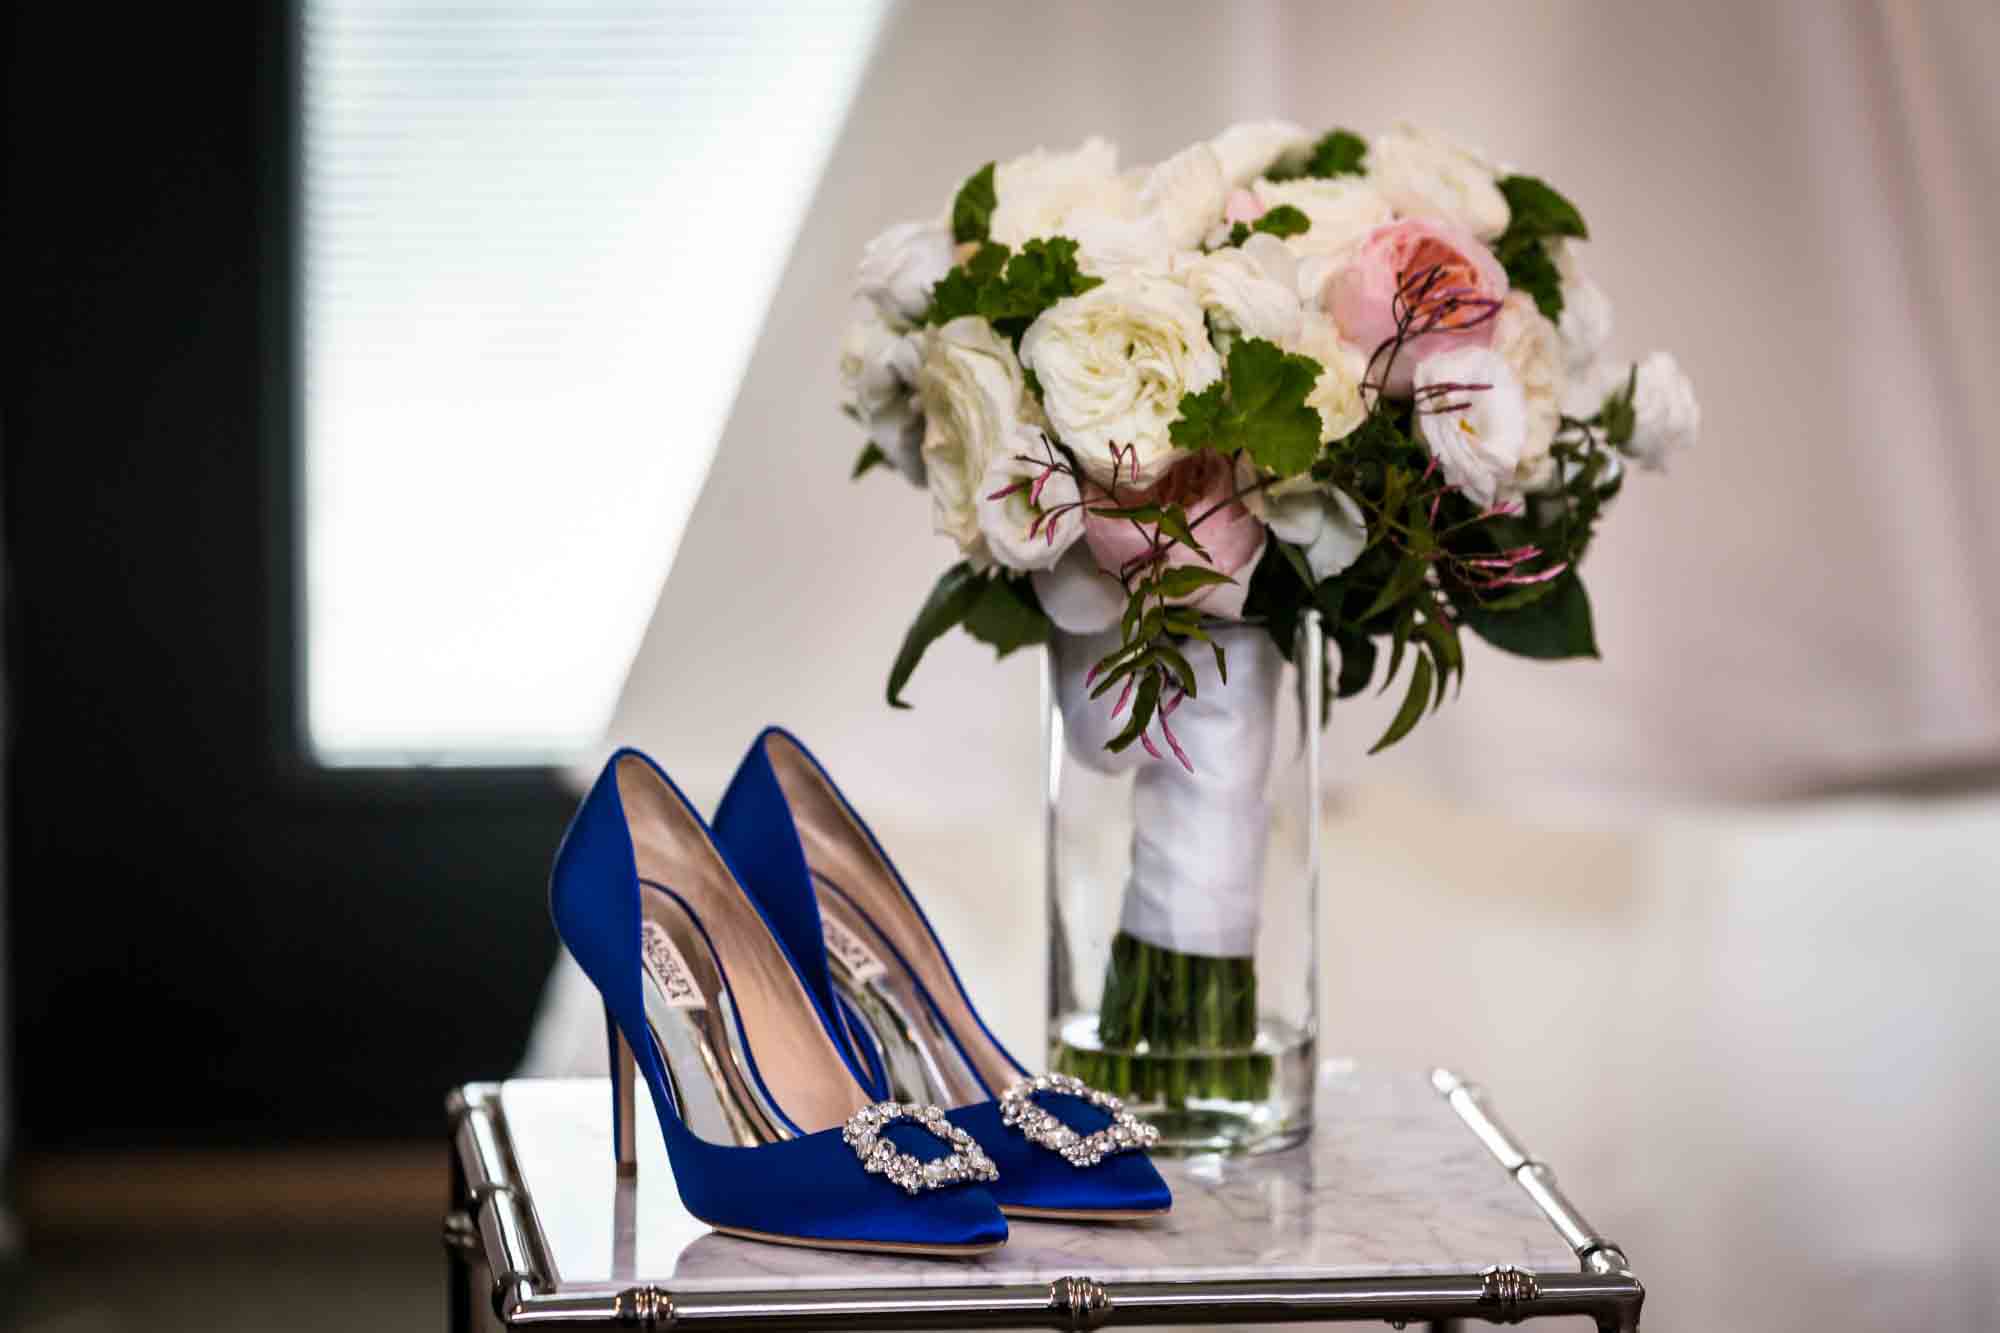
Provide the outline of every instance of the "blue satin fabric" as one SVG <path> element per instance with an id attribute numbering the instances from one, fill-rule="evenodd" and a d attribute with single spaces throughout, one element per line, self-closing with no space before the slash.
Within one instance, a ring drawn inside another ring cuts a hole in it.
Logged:
<path id="1" fill-rule="evenodd" d="M 623 748 L 613 755 L 578 809 L 559 847 L 551 877 L 550 908 L 559 936 L 604 997 L 608 1017 L 626 1037 L 653 1102 L 681 1198 L 693 1214 L 711 1225 L 833 1243 L 978 1246 L 1004 1241 L 1007 1227 L 991 1195 L 980 1185 L 961 1185 L 911 1196 L 884 1178 L 868 1174 L 836 1128 L 753 1148 L 708 1143 L 686 1128 L 673 1104 L 662 1057 L 650 1035 L 642 1001 L 640 884 L 630 834 L 618 792 L 616 769 L 628 756 L 643 760 L 704 829 L 697 811 L 651 758 Z M 947 1155 L 945 1144 L 915 1127 L 898 1125 L 888 1136 L 923 1161 Z M 828 1012 L 815 998 L 811 1011 L 798 1014 L 798 1022 L 817 1022 L 851 1065 L 851 1058 Z M 719 843 L 718 850 L 742 884 L 741 869 Z M 778 944 L 797 963 L 780 932 Z M 824 971 L 823 948 L 814 955 Z"/>
<path id="2" fill-rule="evenodd" d="M 922 908 L 875 835 L 811 751 L 789 731 L 772 725 L 757 735 L 732 780 L 715 817 L 715 835 L 741 873 L 743 883 L 796 956 L 817 958 L 817 967 L 802 968 L 817 999 L 830 1010 L 839 1005 L 826 961 L 818 901 L 792 815 L 765 746 L 769 737 L 783 736 L 811 762 L 891 871 L 907 905 L 933 942 L 975 1023 L 1012 1066 L 1028 1074 L 984 1023 Z M 952 1110 L 949 1117 L 974 1136 L 999 1169 L 999 1179 L 986 1187 L 1002 1205 L 1054 1211 L 1163 1211 L 1171 1206 L 1170 1190 L 1146 1155 L 1133 1151 L 1106 1158 L 1097 1167 L 1077 1168 L 1001 1123 L 997 1101 L 987 1101 Z M 1063 1094 L 1045 1094 L 1037 1100 L 1080 1134 L 1107 1126 L 1110 1117 L 1089 1103 Z M 919 981 L 918 988 L 943 1023 L 937 1004 Z M 966 1038 L 951 1034 L 963 1052 Z M 849 1009 L 850 1021 L 863 1021 Z"/>
<path id="3" fill-rule="evenodd" d="M 1171 1191 L 1147 1155 L 1133 1150 L 1104 1158 L 1097 1166 L 1079 1168 L 1002 1123 L 998 1101 L 987 1101 L 948 1111 L 948 1118 L 978 1141 L 995 1163 L 1000 1178 L 986 1186 L 1001 1206 L 1084 1213 L 1114 1211 L 1164 1212 L 1171 1207 Z M 1110 1125 L 1111 1117 L 1101 1109 L 1069 1094 L 1043 1093 L 1035 1100 L 1080 1134 L 1089 1134 Z"/>

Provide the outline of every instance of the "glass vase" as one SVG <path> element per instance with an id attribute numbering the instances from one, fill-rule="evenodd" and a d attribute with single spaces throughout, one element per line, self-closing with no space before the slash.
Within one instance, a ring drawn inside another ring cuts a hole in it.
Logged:
<path id="1" fill-rule="evenodd" d="M 1288 659 L 1263 627 L 1220 623 L 1207 628 L 1228 655 L 1226 683 L 1206 650 L 1188 654 L 1197 667 L 1198 689 L 1171 718 L 1186 766 L 1156 734 L 1160 758 L 1135 745 L 1114 756 L 1102 747 L 1123 721 L 1111 716 L 1115 692 L 1091 700 L 1083 678 L 1117 638 L 1055 635 L 1044 656 L 1045 844 L 1050 940 L 1049 1005 L 1050 1066 L 1118 1096 L 1162 1132 L 1162 1152 L 1246 1154 L 1275 1150 L 1303 1140 L 1312 1124 L 1316 1026 L 1321 740 L 1325 708 L 1325 648 L 1317 614 L 1300 619 Z"/>

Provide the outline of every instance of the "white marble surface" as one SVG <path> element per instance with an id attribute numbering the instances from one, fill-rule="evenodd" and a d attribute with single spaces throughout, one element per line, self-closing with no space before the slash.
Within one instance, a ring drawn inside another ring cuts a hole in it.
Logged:
<path id="1" fill-rule="evenodd" d="M 1244 1162 L 1160 1160 L 1176 1196 L 1173 1212 L 1160 1222 L 1093 1226 L 1014 1221 L 1006 1248 L 975 1260 L 943 1260 L 849 1254 L 770 1245 L 715 1234 L 682 1208 L 642 1097 L 638 1180 L 618 1181 L 612 1164 L 607 1086 L 600 1080 L 515 1080 L 502 1086 L 503 1120 L 561 1291 L 584 1291 L 655 1282 L 683 1291 L 876 1286 L 1005 1285 L 1087 1274 L 1101 1281 L 1202 1280 L 1471 1272 L 1495 1263 L 1573 1272 L 1576 1261 L 1550 1225 L 1420 1075 L 1361 1072 L 1330 1065 L 1322 1075 L 1317 1132 L 1299 1148 Z"/>

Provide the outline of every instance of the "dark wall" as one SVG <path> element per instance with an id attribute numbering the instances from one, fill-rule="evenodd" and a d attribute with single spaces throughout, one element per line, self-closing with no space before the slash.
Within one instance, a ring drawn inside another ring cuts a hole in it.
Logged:
<path id="1" fill-rule="evenodd" d="M 290 208 L 293 36 L 287 7 L 39 5 L 9 9 L 4 284 L 4 535 L 9 589 L 8 909 L 17 1108 L 24 1147 L 435 1133 L 449 1083 L 504 1074 L 516 1056 L 554 946 L 542 902 L 544 872 L 569 804 L 548 772 L 367 774 L 318 772 L 299 757 L 292 632 Z"/>

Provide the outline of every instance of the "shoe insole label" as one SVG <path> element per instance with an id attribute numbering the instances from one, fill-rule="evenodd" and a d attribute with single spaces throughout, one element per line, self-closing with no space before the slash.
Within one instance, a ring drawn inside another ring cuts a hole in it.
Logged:
<path id="1" fill-rule="evenodd" d="M 887 969 L 875 953 L 852 931 L 839 921 L 823 914 L 822 919 L 825 944 L 830 955 L 849 973 L 852 984 L 864 983 L 884 975 Z"/>
<path id="2" fill-rule="evenodd" d="M 678 1009 L 706 1009 L 705 1000 L 690 971 L 666 930 L 649 919 L 642 924 L 642 955 L 645 968 L 652 976 L 669 1006 Z"/>

